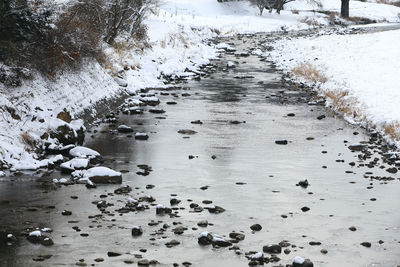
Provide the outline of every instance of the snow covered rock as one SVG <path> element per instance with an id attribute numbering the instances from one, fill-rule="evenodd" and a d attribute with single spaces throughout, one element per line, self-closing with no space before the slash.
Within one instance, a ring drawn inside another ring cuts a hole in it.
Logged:
<path id="1" fill-rule="evenodd" d="M 228 61 L 227 66 L 229 68 L 235 68 L 236 66 L 232 61 Z"/>
<path id="2" fill-rule="evenodd" d="M 133 226 L 131 232 L 132 236 L 139 236 L 143 234 L 143 231 L 141 227 L 139 226 Z"/>
<path id="3" fill-rule="evenodd" d="M 126 125 L 120 125 L 119 127 L 118 125 L 117 131 L 121 133 L 132 133 L 133 131 L 134 130 L 130 127 Z"/>
<path id="4" fill-rule="evenodd" d="M 149 138 L 148 134 L 144 133 L 136 133 L 135 135 L 135 139 L 140 140 L 147 140 Z"/>
<path id="5" fill-rule="evenodd" d="M 122 174 L 106 167 L 94 167 L 87 170 L 79 170 L 72 172 L 72 176 L 74 179 L 78 179 L 82 182 L 88 182 L 88 180 L 96 184 L 118 184 L 122 183 Z"/>
<path id="6" fill-rule="evenodd" d="M 139 98 L 141 99 L 139 100 L 146 104 L 151 106 L 155 106 L 159 104 L 160 102 L 160 101 L 157 97 L 153 96 L 149 96 L 145 97 Z"/>
<path id="7" fill-rule="evenodd" d="M 167 214 L 171 213 L 173 211 L 169 208 L 168 208 L 161 204 L 158 204 L 156 207 L 156 214 L 160 215 Z"/>
<path id="8" fill-rule="evenodd" d="M 114 79 L 117 84 L 122 87 L 127 87 L 128 85 L 128 84 L 124 79 L 117 77 Z"/>
<path id="9" fill-rule="evenodd" d="M 213 237 L 209 232 L 202 232 L 198 237 L 198 243 L 201 245 L 208 245 L 212 243 Z"/>
<path id="10" fill-rule="evenodd" d="M 87 168 L 89 164 L 89 160 L 86 158 L 74 158 L 69 161 L 65 162 L 60 165 L 61 171 L 64 173 L 70 173 L 76 170 L 86 169 Z"/>
<path id="11" fill-rule="evenodd" d="M 73 148 L 69 151 L 70 156 L 75 157 L 81 158 L 85 158 L 92 159 L 101 157 L 99 153 L 96 151 L 86 147 L 78 146 Z"/>
<path id="12" fill-rule="evenodd" d="M 314 266 L 312 262 L 310 260 L 302 258 L 303 257 L 297 256 L 296 256 L 293 261 L 293 262 L 292 266 L 295 267 L 312 267 Z"/>

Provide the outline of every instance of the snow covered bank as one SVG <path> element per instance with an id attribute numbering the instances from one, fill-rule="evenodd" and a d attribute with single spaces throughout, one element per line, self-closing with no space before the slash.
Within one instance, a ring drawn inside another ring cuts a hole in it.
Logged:
<path id="1" fill-rule="evenodd" d="M 270 53 L 270 58 L 278 64 L 276 65 L 287 73 L 300 66 L 309 66 L 321 76 L 325 78 L 326 82 L 319 83 L 315 86 L 322 96 L 327 97 L 328 103 L 337 111 L 343 114 L 346 120 L 352 123 L 359 123 L 365 126 L 375 127 L 383 133 L 389 139 L 395 142 L 398 147 L 400 146 L 400 110 L 398 103 L 400 96 L 399 86 L 400 82 L 400 52 L 399 48 L 400 30 L 352 35 L 332 35 L 306 39 L 282 40 L 273 45 L 275 50 Z M 303 74 L 296 72 L 298 75 L 294 77 L 297 81 L 315 85 L 309 78 L 307 73 Z"/>

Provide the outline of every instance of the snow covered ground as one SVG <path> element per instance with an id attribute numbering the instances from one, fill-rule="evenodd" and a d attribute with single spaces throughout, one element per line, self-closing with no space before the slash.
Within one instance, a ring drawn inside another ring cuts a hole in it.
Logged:
<path id="1" fill-rule="evenodd" d="M 366 126 L 373 126 L 387 134 L 389 138 L 396 139 L 396 143 L 400 146 L 400 124 L 400 110 L 398 103 L 400 96 L 399 86 L 400 82 L 400 52 L 399 48 L 400 30 L 352 35 L 330 35 L 310 39 L 282 40 L 274 44 L 275 50 L 270 53 L 271 59 L 277 62 L 277 66 L 287 72 L 291 71 L 302 64 L 312 65 L 327 81 L 317 85 L 322 95 L 327 96 L 329 103 L 336 110 L 344 114 L 346 119 L 353 123 L 360 123 Z M 305 74 L 293 77 L 299 81 L 310 83 Z"/>
<path id="2" fill-rule="evenodd" d="M 220 35 L 302 29 L 313 27 L 309 20 L 317 21 L 320 26 L 329 24 L 327 15 L 307 11 L 297 14 L 290 9 L 309 10 L 319 8 L 303 0 L 289 4 L 287 11 L 282 11 L 281 15 L 265 12 L 262 17 L 257 15 L 258 10 L 245 2 L 232 2 L 220 3 L 215 0 L 165 0 L 162 5 L 145 20 L 149 28 L 149 42 L 153 48 L 143 51 L 135 44 L 126 44 L 120 39 L 121 45 L 128 49 L 105 48 L 109 63 L 106 68 L 96 62 L 88 61 L 79 72 L 65 72 L 54 81 L 36 74 L 34 79 L 26 81 L 19 88 L 6 88 L 0 83 L 0 107 L 2 107 L 0 119 L 0 164 L 17 169 L 34 169 L 47 165 L 48 161 L 38 161 L 37 156 L 30 147 L 32 143 L 42 143 L 40 136 L 52 129 L 64 124 L 76 131 L 83 122 L 75 120 L 68 124 L 56 117 L 65 107 L 74 117 L 103 99 L 115 98 L 124 92 L 132 92 L 145 87 L 158 87 L 165 86 L 159 74 L 171 75 L 183 73 L 185 69 L 195 69 L 217 55 L 217 48 L 207 45 L 202 41 Z M 389 5 L 351 1 L 351 16 L 365 16 L 381 21 L 400 22 L 400 8 Z M 339 2 L 331 0 L 323 0 L 323 8 L 339 9 Z M 70 0 L 58 0 L 55 4 L 65 5 Z M 352 44 L 355 50 L 357 44 L 355 40 Z M 121 78 L 115 78 L 118 72 Z M 378 120 L 383 121 L 383 116 Z M 281 48 L 286 49 L 282 44 Z"/>

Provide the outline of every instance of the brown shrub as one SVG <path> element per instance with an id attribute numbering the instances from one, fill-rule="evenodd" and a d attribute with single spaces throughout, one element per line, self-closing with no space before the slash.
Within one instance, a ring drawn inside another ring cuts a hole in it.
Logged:
<path id="1" fill-rule="evenodd" d="M 382 128 L 385 134 L 389 136 L 391 138 L 396 141 L 400 141 L 400 123 L 399 121 L 395 121 L 395 122 L 388 123 L 383 126 Z"/>
<path id="2" fill-rule="evenodd" d="M 323 74 L 310 63 L 302 63 L 292 69 L 292 73 L 297 76 L 301 77 L 311 82 L 316 83 L 325 83 L 327 80 L 326 76 Z"/>

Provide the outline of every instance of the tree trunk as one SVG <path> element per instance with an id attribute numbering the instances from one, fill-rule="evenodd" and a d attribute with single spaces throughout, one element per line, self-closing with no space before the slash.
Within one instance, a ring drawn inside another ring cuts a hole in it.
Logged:
<path id="1" fill-rule="evenodd" d="M 349 16 L 349 0 L 341 0 L 341 16 L 344 18 L 348 18 Z"/>

